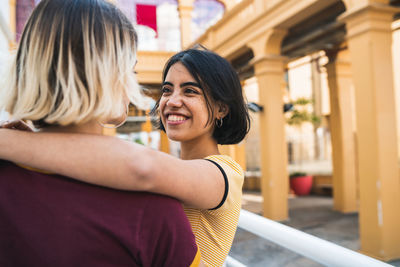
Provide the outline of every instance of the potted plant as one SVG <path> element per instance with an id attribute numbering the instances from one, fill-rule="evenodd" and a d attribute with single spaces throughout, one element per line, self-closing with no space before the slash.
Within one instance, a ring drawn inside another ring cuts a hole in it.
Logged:
<path id="1" fill-rule="evenodd" d="M 303 172 L 295 172 L 291 174 L 290 175 L 290 187 L 294 192 L 297 196 L 307 195 L 310 193 L 312 186 L 313 177 Z"/>
<path id="2" fill-rule="evenodd" d="M 310 111 L 310 104 L 312 104 L 312 100 L 305 98 L 299 98 L 291 103 L 291 108 L 287 112 L 287 123 L 292 126 L 297 126 L 302 131 L 301 127 L 304 122 L 309 122 L 316 126 L 320 123 L 320 118 Z M 312 176 L 304 172 L 295 172 L 290 175 L 290 187 L 296 195 L 307 195 L 310 193 L 312 186 Z M 299 147 L 302 148 L 302 146 Z"/>

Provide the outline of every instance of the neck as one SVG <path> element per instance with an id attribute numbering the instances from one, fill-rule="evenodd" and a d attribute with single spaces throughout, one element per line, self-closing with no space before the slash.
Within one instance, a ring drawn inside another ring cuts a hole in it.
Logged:
<path id="1" fill-rule="evenodd" d="M 193 140 L 185 142 L 181 142 L 181 159 L 187 160 L 196 159 L 201 159 L 208 156 L 213 155 L 220 154 L 218 148 L 217 142 L 212 138 L 206 138 L 208 139 L 197 140 Z"/>
<path id="2" fill-rule="evenodd" d="M 43 132 L 53 132 L 72 133 L 90 134 L 101 135 L 102 133 L 102 128 L 95 119 L 92 121 L 78 125 L 58 126 L 52 126 L 46 127 L 41 130 Z"/>

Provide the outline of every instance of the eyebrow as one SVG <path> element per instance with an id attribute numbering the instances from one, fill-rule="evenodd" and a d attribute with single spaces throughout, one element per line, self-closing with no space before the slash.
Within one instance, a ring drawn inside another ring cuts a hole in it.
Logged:
<path id="1" fill-rule="evenodd" d="M 195 82 L 184 82 L 186 83 L 182 83 L 181 82 L 180 87 L 191 86 L 197 87 L 201 89 L 203 88 L 200 86 L 201 85 Z M 174 85 L 170 82 L 166 82 L 168 81 L 164 82 L 163 82 L 162 86 L 167 85 L 172 86 Z"/>

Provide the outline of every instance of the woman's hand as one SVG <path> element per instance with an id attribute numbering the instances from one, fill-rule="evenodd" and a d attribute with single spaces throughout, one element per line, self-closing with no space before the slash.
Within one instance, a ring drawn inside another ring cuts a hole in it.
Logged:
<path id="1" fill-rule="evenodd" d="M 25 122 L 21 120 L 14 120 L 12 121 L 8 121 L 0 122 L 0 128 L 12 129 L 17 130 L 27 131 L 34 132 L 34 130 L 30 125 Z"/>

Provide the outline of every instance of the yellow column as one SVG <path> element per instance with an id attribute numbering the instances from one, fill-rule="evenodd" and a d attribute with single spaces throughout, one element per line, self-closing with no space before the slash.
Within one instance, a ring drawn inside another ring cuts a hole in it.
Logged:
<path id="1" fill-rule="evenodd" d="M 160 146 L 159 150 L 161 151 L 169 154 L 170 153 L 169 140 L 165 132 L 164 131 L 160 131 Z"/>
<path id="2" fill-rule="evenodd" d="M 116 136 L 117 131 L 116 128 L 108 128 L 104 127 L 102 130 L 102 134 L 108 136 Z M 112 127 L 112 125 L 109 126 Z"/>
<path id="3" fill-rule="evenodd" d="M 142 113 L 145 113 L 142 115 L 146 117 L 146 120 L 143 124 L 142 122 L 141 129 L 143 131 L 149 133 L 152 131 L 152 124 L 149 116 L 147 116 L 145 115 L 149 113 L 149 111 L 147 111 Z"/>
<path id="4" fill-rule="evenodd" d="M 399 160 L 400 158 L 400 19 L 398 19 L 392 24 L 393 34 L 393 42 L 392 46 L 393 56 L 394 81 L 395 87 L 395 94 L 397 113 L 397 130 L 398 144 Z M 399 167 L 399 172 L 400 170 L 400 165 Z"/>
<path id="5" fill-rule="evenodd" d="M 354 135 L 355 125 L 352 114 L 354 109 L 353 104 L 353 83 L 351 71 L 351 65 L 348 59 L 348 50 L 343 50 L 339 52 L 335 51 L 326 51 L 330 61 L 326 66 L 328 78 L 328 82 L 330 93 L 330 101 L 331 113 L 330 128 L 332 140 L 333 176 L 333 187 L 334 209 L 341 212 L 354 212 L 358 210 L 356 169 Z"/>
<path id="6" fill-rule="evenodd" d="M 283 111 L 283 93 L 282 89 L 284 73 L 284 62 L 285 58 L 279 56 L 280 50 L 280 44 L 287 31 L 282 31 L 272 30 L 256 39 L 249 44 L 252 49 L 255 56 L 252 62 L 254 65 L 259 91 L 259 103 L 264 108 L 260 115 L 261 177 L 261 187 L 263 198 L 263 215 L 268 218 L 275 220 L 284 220 L 288 218 L 288 184 L 287 161 L 287 151 L 284 127 L 285 123 Z"/>
<path id="7" fill-rule="evenodd" d="M 180 20 L 181 40 L 181 48 L 183 49 L 188 48 L 192 41 L 191 38 L 191 30 L 192 16 L 193 6 L 194 0 L 178 0 L 178 8 Z"/>
<path id="8" fill-rule="evenodd" d="M 219 148 L 220 153 L 229 156 L 235 161 L 242 167 L 243 171 L 246 171 L 246 160 L 245 147 L 245 143 L 243 140 L 241 143 L 234 145 L 220 145 Z"/>
<path id="9" fill-rule="evenodd" d="M 233 146 L 234 148 L 234 153 L 235 161 L 242 167 L 243 171 L 246 171 L 247 168 L 246 163 L 246 155 L 245 150 L 246 146 L 245 145 L 245 141 L 242 141 L 242 142 Z"/>
<path id="10" fill-rule="evenodd" d="M 11 41 L 9 41 L 9 49 L 12 50 L 16 48 L 15 38 L 16 32 L 16 0 L 9 0 L 9 7 L 10 17 L 9 15 L 10 21 L 10 30 L 13 35 L 13 40 Z"/>
<path id="11" fill-rule="evenodd" d="M 352 70 L 354 79 L 356 102 L 356 113 L 358 144 L 358 171 L 360 179 L 360 210 L 359 215 L 361 252 L 385 260 L 400 258 L 400 214 L 399 210 L 400 200 L 400 182 L 399 177 L 394 94 L 391 47 L 392 41 L 392 34 L 391 25 L 394 14 L 400 11 L 400 9 L 384 5 L 381 0 L 377 3 L 354 1 L 346 1 L 349 10 L 339 18 L 346 22 L 348 43 L 352 61 Z"/>

